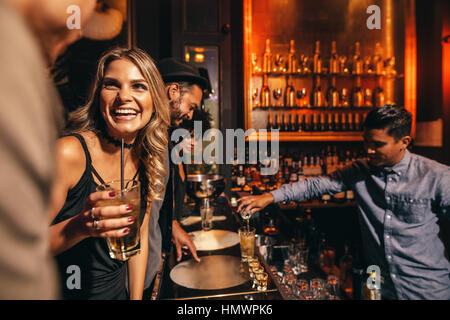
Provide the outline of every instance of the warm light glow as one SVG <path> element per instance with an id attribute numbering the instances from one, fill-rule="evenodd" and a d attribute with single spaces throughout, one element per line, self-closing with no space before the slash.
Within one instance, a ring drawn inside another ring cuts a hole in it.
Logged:
<path id="1" fill-rule="evenodd" d="M 204 54 L 200 53 L 196 53 L 194 57 L 194 61 L 197 63 L 200 63 L 204 62 Z"/>
<path id="2" fill-rule="evenodd" d="M 188 51 L 185 55 L 185 61 L 188 62 L 190 61 L 190 54 Z"/>
<path id="3" fill-rule="evenodd" d="M 404 106 L 412 115 L 412 132 L 411 130 L 412 137 L 415 137 L 416 124 L 417 86 L 417 44 L 416 33 L 415 10 L 415 0 L 405 0 L 405 59 L 404 57 L 405 65 L 404 92 Z"/>

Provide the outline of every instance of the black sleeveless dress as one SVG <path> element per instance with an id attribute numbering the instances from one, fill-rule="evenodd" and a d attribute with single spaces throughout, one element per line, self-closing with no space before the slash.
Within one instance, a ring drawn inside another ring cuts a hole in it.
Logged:
<path id="1" fill-rule="evenodd" d="M 55 257 L 59 268 L 62 299 L 93 300 L 105 300 L 128 299 L 126 287 L 127 276 L 126 262 L 113 259 L 109 256 L 109 249 L 105 238 L 91 237 L 82 241 Z M 77 184 L 69 190 L 63 207 L 51 224 L 56 224 L 72 217 L 82 212 L 85 201 L 90 194 L 96 191 L 97 184 L 94 180 L 93 173 L 103 184 L 103 180 L 92 165 L 89 152 L 83 137 L 78 134 L 70 134 L 79 140 L 84 150 L 86 161 L 86 169 Z M 145 214 L 147 203 L 147 190 L 145 180 L 140 177 L 145 177 L 145 174 L 139 174 L 139 179 L 141 183 L 141 204 L 140 217 L 141 223 Z M 74 277 L 81 275 L 80 281 Z M 137 169 L 136 176 L 141 169 Z"/>

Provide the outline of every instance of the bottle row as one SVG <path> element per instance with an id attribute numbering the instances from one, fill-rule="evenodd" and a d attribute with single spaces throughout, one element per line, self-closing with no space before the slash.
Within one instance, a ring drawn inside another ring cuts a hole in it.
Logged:
<path id="1" fill-rule="evenodd" d="M 390 77 L 396 75 L 394 56 L 383 58 L 382 53 L 382 49 L 380 43 L 376 43 L 372 56 L 361 56 L 360 42 L 355 42 L 353 50 L 354 52 L 350 58 L 345 55 L 338 55 L 336 48 L 336 41 L 331 41 L 331 49 L 330 56 L 326 59 L 322 57 L 320 46 L 320 41 L 316 41 L 313 56 L 310 57 L 304 54 L 297 56 L 295 48 L 295 40 L 290 40 L 288 55 L 277 53 L 274 56 L 271 51 L 271 44 L 270 39 L 266 39 L 265 50 L 263 54 L 261 63 L 258 62 L 258 56 L 255 52 L 251 54 L 252 72 L 254 75 L 261 74 L 283 74 L 300 75 L 321 74 L 344 75 L 381 75 Z"/>
<path id="2" fill-rule="evenodd" d="M 295 89 L 293 83 L 292 78 L 288 76 L 287 84 L 284 90 L 280 88 L 269 89 L 268 80 L 266 75 L 263 76 L 263 85 L 261 89 L 253 88 L 252 93 L 253 107 L 317 107 L 321 108 L 328 107 L 332 108 L 339 107 L 378 107 L 385 104 L 385 97 L 383 87 L 383 78 L 378 76 L 376 86 L 372 89 L 367 87 L 363 89 L 361 83 L 361 76 L 355 76 L 354 85 L 350 90 L 346 88 L 337 89 L 335 76 L 331 76 L 326 92 L 322 89 L 320 76 L 315 76 L 310 94 L 307 88 Z"/>
<path id="3" fill-rule="evenodd" d="M 319 132 L 330 131 L 334 132 L 351 131 L 362 131 L 362 127 L 366 114 L 352 113 L 333 113 L 293 114 L 283 114 L 274 113 L 276 114 L 268 113 L 267 129 L 277 129 L 283 132 Z"/>
<path id="4" fill-rule="evenodd" d="M 337 149 L 337 146 L 327 146 L 327 148 L 315 153 L 290 152 L 286 153 L 280 152 L 278 160 L 268 157 L 261 163 L 250 164 L 248 160 L 248 150 L 246 150 L 246 160 L 244 164 L 235 163 L 232 167 L 232 191 L 235 192 L 241 191 L 252 192 L 253 187 L 257 187 L 261 192 L 270 191 L 279 188 L 282 184 L 289 183 L 294 183 L 307 178 L 331 173 L 338 169 L 348 165 L 357 159 L 364 157 L 364 152 L 361 150 Z M 327 195 L 322 196 L 321 200 L 325 202 L 332 200 L 350 200 L 354 199 L 353 192 L 350 190 L 333 196 Z M 261 169 L 266 167 L 278 168 L 272 175 L 261 175 Z"/>

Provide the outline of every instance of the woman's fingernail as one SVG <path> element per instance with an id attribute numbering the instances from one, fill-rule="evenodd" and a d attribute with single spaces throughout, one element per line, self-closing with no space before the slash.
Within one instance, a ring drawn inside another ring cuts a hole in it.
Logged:
<path id="1" fill-rule="evenodd" d="M 128 209 L 129 211 L 133 209 L 133 205 L 129 204 L 125 207 L 127 211 Z"/>
<path id="2" fill-rule="evenodd" d="M 134 218 L 133 217 L 129 217 L 128 220 L 128 222 L 131 222 L 129 223 L 134 222 Z"/>
<path id="3" fill-rule="evenodd" d="M 122 232 L 125 234 L 129 233 L 131 231 L 129 230 L 131 229 L 127 228 Z"/>
<path id="4" fill-rule="evenodd" d="M 115 197 L 116 196 L 116 192 L 115 191 L 111 191 L 110 193 L 109 191 L 109 196 L 111 197 Z"/>

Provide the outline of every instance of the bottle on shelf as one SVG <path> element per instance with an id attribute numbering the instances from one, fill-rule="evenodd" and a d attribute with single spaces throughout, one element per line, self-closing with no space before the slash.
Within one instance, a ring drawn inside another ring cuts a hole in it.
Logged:
<path id="1" fill-rule="evenodd" d="M 383 88 L 383 77 L 381 76 L 377 76 L 377 84 L 374 90 L 373 91 L 373 106 L 375 107 L 379 107 L 385 104 L 385 98 Z"/>
<path id="2" fill-rule="evenodd" d="M 343 113 L 341 115 L 341 121 L 340 123 L 341 131 L 348 131 L 347 118 L 347 114 Z"/>
<path id="3" fill-rule="evenodd" d="M 236 180 L 237 180 L 237 186 L 240 192 L 241 191 L 242 191 L 245 184 L 245 179 L 244 170 L 244 166 L 243 164 L 239 164 L 238 169 L 238 176 Z"/>
<path id="4" fill-rule="evenodd" d="M 302 117 L 302 131 L 307 131 L 305 132 L 311 131 L 310 126 L 310 118 L 305 114 L 303 114 Z"/>
<path id="5" fill-rule="evenodd" d="M 274 125 L 272 115 L 270 112 L 268 115 L 268 119 L 267 130 L 269 130 L 274 129 Z"/>
<path id="6" fill-rule="evenodd" d="M 314 107 L 321 107 L 325 106 L 325 101 L 324 96 L 321 90 L 320 77 L 320 75 L 316 75 L 315 74 L 313 87 L 311 95 L 311 106 Z"/>
<path id="7" fill-rule="evenodd" d="M 329 72 L 331 75 L 335 75 L 339 73 L 339 58 L 336 49 L 336 41 L 332 41 L 331 44 L 331 55 L 329 61 Z"/>
<path id="8" fill-rule="evenodd" d="M 296 92 L 293 86 L 293 82 L 291 77 L 289 74 L 287 77 L 287 86 L 285 90 L 285 106 L 288 107 L 294 107 L 296 104 Z"/>
<path id="9" fill-rule="evenodd" d="M 325 120 L 325 114 L 321 113 L 319 116 L 320 122 L 320 126 L 319 131 L 328 131 L 328 124 Z"/>
<path id="10" fill-rule="evenodd" d="M 353 297 L 353 282 L 352 278 L 353 258 L 350 250 L 350 246 L 347 242 L 344 246 L 344 254 L 339 261 L 340 275 L 340 283 L 342 289 L 346 294 L 351 300 Z"/>
<path id="11" fill-rule="evenodd" d="M 334 118 L 332 114 L 330 113 L 327 114 L 327 119 L 328 127 L 327 125 L 328 131 L 336 131 L 336 127 L 334 122 Z"/>
<path id="12" fill-rule="evenodd" d="M 263 57 L 263 72 L 266 73 L 272 72 L 272 56 L 270 46 L 270 39 L 266 39 L 265 47 L 265 51 Z"/>
<path id="13" fill-rule="evenodd" d="M 275 114 L 274 118 L 273 125 L 272 129 L 276 130 L 280 130 L 279 118 L 278 114 Z"/>
<path id="14" fill-rule="evenodd" d="M 322 60 L 320 52 L 320 41 L 316 41 L 315 43 L 315 47 L 313 59 L 313 73 L 316 74 L 321 74 L 322 72 Z"/>
<path id="15" fill-rule="evenodd" d="M 331 76 L 330 78 L 330 82 L 327 91 L 327 97 L 328 107 L 338 107 L 339 105 L 339 93 L 337 89 L 336 88 L 336 78 L 335 76 Z"/>
<path id="16" fill-rule="evenodd" d="M 372 107 L 373 105 L 372 100 L 373 102 L 372 90 L 369 88 L 365 88 L 364 91 L 364 106 L 367 107 Z"/>
<path id="17" fill-rule="evenodd" d="M 295 117 L 292 117 L 291 120 L 291 128 L 290 126 L 291 131 L 296 132 L 300 131 L 299 130 L 299 118 L 298 114 L 295 114 Z"/>
<path id="18" fill-rule="evenodd" d="M 353 115 L 352 113 L 348 113 L 347 115 L 347 119 L 348 123 L 347 122 L 348 131 L 355 131 L 355 129 L 353 119 Z"/>
<path id="19" fill-rule="evenodd" d="M 352 60 L 352 74 L 357 75 L 361 75 L 363 72 L 363 61 L 361 57 L 360 50 L 360 44 L 359 42 L 355 42 L 355 47 L 354 45 L 355 51 Z"/>
<path id="20" fill-rule="evenodd" d="M 261 102 L 260 100 L 260 105 L 263 107 L 267 107 L 271 105 L 271 92 L 268 85 L 268 78 L 267 74 L 263 74 L 263 86 L 261 90 L 260 96 Z"/>
<path id="21" fill-rule="evenodd" d="M 290 40 L 289 52 L 288 56 L 287 65 L 287 72 L 290 73 L 296 73 L 297 71 L 297 65 L 295 57 L 295 42 L 294 40 Z"/>
<path id="22" fill-rule="evenodd" d="M 340 115 L 338 113 L 334 113 L 333 115 L 334 121 L 334 131 L 342 131 L 342 128 L 340 119 Z"/>
<path id="23" fill-rule="evenodd" d="M 352 91 L 352 106 L 355 107 L 363 107 L 364 105 L 364 96 L 363 91 L 361 87 L 361 78 L 360 76 L 356 76 L 355 79 L 355 84 Z"/>
<path id="24" fill-rule="evenodd" d="M 340 91 L 339 97 L 340 101 L 340 107 L 350 107 L 350 103 L 349 90 L 346 88 L 342 88 Z"/>
<path id="25" fill-rule="evenodd" d="M 355 116 L 354 126 L 354 130 L 357 131 L 362 131 L 362 126 L 360 120 L 360 116 L 357 112 L 354 116 Z"/>
<path id="26" fill-rule="evenodd" d="M 318 126 L 320 125 L 318 119 L 318 114 L 315 113 L 311 115 L 312 121 L 311 120 L 312 124 L 311 131 L 319 131 L 320 127 Z"/>
<path id="27" fill-rule="evenodd" d="M 372 64 L 376 75 L 383 75 L 384 73 L 384 62 L 381 55 L 382 53 L 382 49 L 380 43 L 376 42 L 378 43 L 375 44 L 374 55 L 372 59 Z"/>

